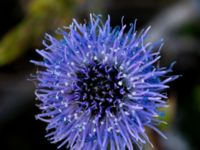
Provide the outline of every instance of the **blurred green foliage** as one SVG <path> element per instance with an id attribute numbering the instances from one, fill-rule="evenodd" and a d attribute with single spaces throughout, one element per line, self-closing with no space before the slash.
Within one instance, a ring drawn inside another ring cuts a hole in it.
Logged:
<path id="1" fill-rule="evenodd" d="M 179 34 L 183 36 L 189 36 L 194 37 L 199 39 L 200 37 L 200 24 L 189 23 L 187 24 L 180 29 L 177 34 Z"/>
<path id="2" fill-rule="evenodd" d="M 73 7 L 79 1 L 75 0 L 31 0 L 27 7 L 27 12 L 26 16 L 22 22 L 20 23 L 14 28 L 4 36 L 0 42 L 0 66 L 7 64 L 12 62 L 20 56 L 27 50 L 33 47 L 39 43 L 38 41 L 42 38 L 44 33 L 56 28 L 60 25 L 68 24 L 67 23 L 71 17 L 74 12 L 74 8 Z"/>
<path id="3" fill-rule="evenodd" d="M 195 87 L 193 96 L 194 100 L 194 105 L 197 112 L 200 113 L 200 85 L 199 85 Z"/>
<path id="4" fill-rule="evenodd" d="M 172 95 L 169 99 L 168 107 L 162 108 L 161 108 L 158 110 L 162 112 L 161 113 L 159 117 L 159 119 L 163 121 L 165 123 L 163 123 L 158 127 L 162 130 L 165 130 L 169 128 L 171 124 L 172 125 L 173 124 L 176 111 L 176 99 L 174 95 L 172 98 Z"/>

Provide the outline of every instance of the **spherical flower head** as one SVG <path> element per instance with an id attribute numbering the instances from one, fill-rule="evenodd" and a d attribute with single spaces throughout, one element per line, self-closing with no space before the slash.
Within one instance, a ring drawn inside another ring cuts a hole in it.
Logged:
<path id="1" fill-rule="evenodd" d="M 42 50 L 35 50 L 43 57 L 43 61 L 30 61 L 35 64 L 43 67 L 33 76 L 37 81 L 37 88 L 35 93 L 39 101 L 39 106 L 41 113 L 36 116 L 36 118 L 47 123 L 46 129 L 49 133 L 45 136 L 53 143 L 60 143 L 59 148 L 64 146 L 72 150 L 124 150 L 126 149 L 133 150 L 135 146 L 141 149 L 143 144 L 151 143 L 145 131 L 146 126 L 158 132 L 161 136 L 166 137 L 155 127 L 163 122 L 157 118 L 160 115 L 159 108 L 166 107 L 166 101 L 167 97 L 163 90 L 169 87 L 165 84 L 175 79 L 179 76 L 168 76 L 173 64 L 167 68 L 156 65 L 160 58 L 160 50 L 162 46 L 162 40 L 154 43 L 147 42 L 147 33 L 149 29 L 144 30 L 137 34 L 135 28 L 135 23 L 131 24 L 127 32 L 125 32 L 126 25 L 122 23 L 121 27 L 111 28 L 109 15 L 104 23 L 100 16 L 90 15 L 90 19 L 89 23 L 80 24 L 74 19 L 71 25 L 57 31 L 62 38 L 58 39 L 46 34 L 46 39 L 42 44 L 46 47 Z"/>

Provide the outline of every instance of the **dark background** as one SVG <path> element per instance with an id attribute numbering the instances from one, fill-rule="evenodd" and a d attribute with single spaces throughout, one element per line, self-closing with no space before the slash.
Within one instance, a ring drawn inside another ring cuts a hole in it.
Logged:
<path id="1" fill-rule="evenodd" d="M 121 24 L 121 16 L 125 17 L 124 22 L 128 24 L 132 22 L 137 18 L 138 19 L 137 28 L 139 30 L 151 24 L 152 28 L 149 34 L 152 40 L 163 38 L 165 39 L 165 45 L 162 51 L 161 65 L 168 65 L 173 61 L 177 62 L 174 68 L 174 74 L 180 74 L 183 76 L 169 85 L 172 87 L 168 90 L 170 107 L 166 111 L 166 115 L 165 120 L 170 124 L 166 127 L 161 127 L 168 137 L 168 140 L 161 139 L 151 131 L 150 134 L 155 144 L 155 149 L 162 150 L 196 150 L 200 149 L 199 139 L 200 133 L 200 38 L 200 2 L 197 0 L 105 0 L 7 0 L 5 1 L 0 1 L 0 142 L 1 150 L 33 150 L 37 149 L 48 150 L 56 150 L 56 145 L 49 143 L 44 137 L 45 133 L 45 123 L 35 120 L 35 116 L 39 111 L 36 106 L 36 102 L 34 94 L 34 84 L 28 81 L 29 75 L 36 71 L 36 67 L 28 62 L 32 59 L 40 59 L 34 50 L 37 48 L 43 48 L 41 43 L 45 32 L 53 34 L 55 29 L 69 24 L 72 18 L 76 18 L 81 21 L 85 18 L 87 19 L 90 12 L 102 14 L 106 18 L 107 14 L 111 14 L 111 22 L 113 26 Z M 144 148 L 149 150 L 152 149 L 148 146 Z"/>

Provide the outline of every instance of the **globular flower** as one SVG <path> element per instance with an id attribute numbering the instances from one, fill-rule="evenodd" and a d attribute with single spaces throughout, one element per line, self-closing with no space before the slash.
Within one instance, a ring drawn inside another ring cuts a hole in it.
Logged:
<path id="1" fill-rule="evenodd" d="M 157 129 L 157 125 L 163 122 L 159 119 L 160 112 L 160 108 L 167 106 L 167 96 L 164 90 L 170 86 L 165 84 L 179 77 L 175 75 L 169 77 L 168 73 L 172 72 L 172 68 L 173 64 L 168 67 L 159 67 L 160 51 L 163 44 L 162 40 L 155 42 L 148 42 L 148 32 L 149 28 L 142 30 L 138 35 L 135 29 L 135 23 L 130 24 L 128 31 L 126 25 L 122 23 L 120 27 L 111 28 L 110 17 L 103 23 L 101 16 L 94 15 L 90 15 L 90 22 L 81 24 L 74 19 L 72 24 L 67 27 L 57 30 L 58 38 L 55 38 L 46 33 L 46 39 L 42 44 L 46 47 L 42 50 L 35 50 L 43 57 L 43 61 L 30 61 L 38 66 L 41 66 L 33 77 L 37 82 L 35 94 L 40 103 L 38 105 L 42 112 L 36 116 L 36 118 L 47 123 L 46 131 L 49 133 L 45 136 L 53 143 L 60 143 L 59 148 L 64 146 L 72 150 L 123 150 L 127 149 L 132 150 L 136 147 L 142 149 L 142 144 L 151 143 L 145 131 L 146 127 L 154 130 L 164 137 L 166 137 Z"/>

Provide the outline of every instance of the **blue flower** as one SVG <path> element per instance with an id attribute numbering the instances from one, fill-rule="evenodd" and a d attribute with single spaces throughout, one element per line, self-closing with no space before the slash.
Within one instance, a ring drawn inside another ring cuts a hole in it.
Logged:
<path id="1" fill-rule="evenodd" d="M 59 39 L 46 34 L 46 39 L 42 44 L 46 47 L 42 50 L 35 50 L 43 57 L 43 61 L 30 61 L 41 67 L 33 77 L 37 82 L 37 87 L 35 93 L 38 100 L 41 113 L 36 116 L 36 118 L 47 123 L 46 129 L 49 133 L 45 136 L 53 143 L 60 143 L 59 148 L 64 146 L 73 150 L 123 150 L 127 149 L 132 150 L 136 146 L 141 149 L 143 144 L 151 143 L 145 131 L 146 126 L 158 132 L 161 136 L 166 137 L 155 127 L 163 122 L 157 118 L 160 115 L 159 108 L 166 107 L 166 102 L 167 96 L 163 91 L 170 86 L 165 84 L 179 77 L 177 76 L 169 76 L 168 73 L 172 71 L 173 64 L 167 68 L 156 65 L 160 58 L 160 50 L 162 46 L 162 40 L 155 43 L 147 42 L 147 33 L 150 28 L 144 30 L 137 34 L 135 28 L 136 23 L 131 24 L 127 32 L 125 32 L 126 25 L 122 23 L 121 27 L 111 28 L 109 15 L 104 23 L 100 16 L 90 15 L 90 22 L 81 24 L 74 19 L 72 24 L 64 29 L 58 29 Z"/>

